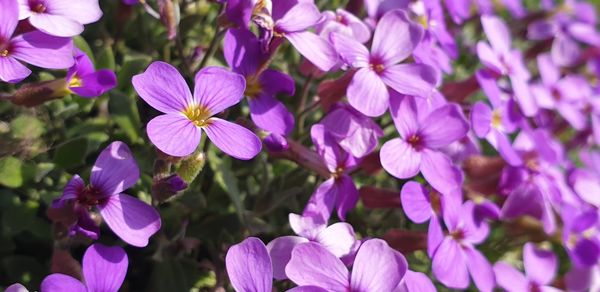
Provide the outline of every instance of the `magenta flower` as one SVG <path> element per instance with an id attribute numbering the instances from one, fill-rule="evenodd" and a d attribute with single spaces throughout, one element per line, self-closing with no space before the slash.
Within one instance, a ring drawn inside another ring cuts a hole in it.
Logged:
<path id="1" fill-rule="evenodd" d="M 118 291 L 124 280 L 127 272 L 128 264 L 128 258 L 123 248 L 118 246 L 110 247 L 97 243 L 89 246 L 83 257 L 82 263 L 84 283 L 70 276 L 58 273 L 52 274 L 43 279 L 40 290 L 44 292 L 62 292 L 66 291 L 73 292 L 101 292 Z"/>
<path id="2" fill-rule="evenodd" d="M 250 237 L 238 244 L 231 246 L 227 252 L 225 259 L 226 268 L 229 278 L 234 289 L 239 292 L 272 292 L 273 270 L 270 257 L 266 247 L 262 241 L 255 237 Z"/>
<path id="3" fill-rule="evenodd" d="M 320 244 L 312 242 L 299 244 L 293 251 L 291 259 L 286 267 L 286 273 L 290 280 L 300 286 L 298 291 L 311 291 L 308 286 L 321 288 L 322 290 L 312 289 L 312 291 L 333 291 L 337 292 L 356 291 L 393 291 L 403 279 L 408 267 L 404 257 L 389 247 L 385 241 L 378 239 L 369 239 L 363 243 L 358 251 L 352 267 L 352 271 L 350 273 L 343 262 Z"/>
<path id="4" fill-rule="evenodd" d="M 316 30 L 322 37 L 327 38 L 331 32 L 335 32 L 343 34 L 356 39 L 358 42 L 363 43 L 367 42 L 371 37 L 371 32 L 368 26 L 360 19 L 351 13 L 343 9 L 339 8 L 334 11 L 325 11 L 321 14 L 323 19 L 317 24 Z"/>
<path id="5" fill-rule="evenodd" d="M 38 31 L 31 32 L 15 36 L 13 36 L 18 23 L 18 19 L 19 9 L 17 0 L 0 0 L 0 43 L 0 80 L 12 83 L 16 83 L 22 80 L 31 74 L 30 70 L 17 60 L 43 68 L 54 69 L 63 69 L 68 68 L 74 64 L 72 53 L 73 51 L 73 45 L 71 40 L 67 38 L 60 38 L 47 35 Z"/>
<path id="6" fill-rule="evenodd" d="M 397 287 L 392 292 L 416 292 L 414 291 L 423 292 L 435 292 L 437 291 L 435 287 L 429 277 L 425 274 L 420 272 L 416 272 L 409 270 L 407 270 L 405 275 L 404 275 L 403 279 Z"/>
<path id="7" fill-rule="evenodd" d="M 78 48 L 75 57 L 75 65 L 67 70 L 67 81 L 68 89 L 78 95 L 84 97 L 97 97 L 114 88 L 117 84 L 116 76 L 114 72 L 107 69 L 103 69 L 96 71 L 93 64 L 88 56 Z"/>
<path id="8" fill-rule="evenodd" d="M 437 108 L 428 113 L 417 112 L 416 98 L 408 96 L 397 96 L 393 95 L 391 101 L 391 113 L 400 137 L 387 141 L 382 147 L 380 152 L 381 164 L 386 171 L 397 178 L 404 179 L 414 177 L 420 171 L 433 188 L 449 193 L 460 190 L 462 182 L 462 175 L 449 158 L 438 149 L 444 147 L 464 137 L 468 130 L 468 126 L 459 107 L 454 104 L 447 104 Z"/>
<path id="9" fill-rule="evenodd" d="M 474 203 L 468 200 L 461 208 L 446 209 L 447 211 L 444 217 L 445 224 L 449 230 L 449 234 L 445 237 L 434 253 L 432 261 L 432 267 L 433 273 L 438 280 L 449 288 L 462 289 L 466 289 L 470 284 L 469 273 L 479 291 L 491 292 L 495 285 L 495 279 L 493 270 L 491 265 L 482 253 L 475 248 L 476 245 L 484 241 L 489 232 L 489 228 L 484 228 L 478 227 L 473 218 Z"/>
<path id="10" fill-rule="evenodd" d="M 441 221 L 447 208 L 454 208 L 461 203 L 461 197 L 456 193 L 442 194 L 434 189 L 427 191 L 423 185 L 413 181 L 409 181 L 403 185 L 400 196 L 404 213 L 412 221 L 419 224 L 429 221 L 427 240 L 427 251 L 429 256 L 432 257 L 435 251 L 444 238 Z"/>
<path id="11" fill-rule="evenodd" d="M 261 63 L 266 61 L 266 56 L 261 50 L 259 41 L 251 31 L 239 29 L 229 29 L 225 37 L 224 44 L 224 55 L 227 62 L 234 72 L 238 73 L 244 76 L 246 81 L 246 89 L 244 94 L 248 99 L 251 117 L 255 124 L 266 131 L 280 135 L 288 135 L 294 129 L 294 117 L 287 109 L 284 104 L 276 99 L 276 94 L 280 93 L 284 93 L 288 95 L 293 95 L 295 90 L 295 85 L 294 81 L 290 76 L 275 70 L 267 69 L 262 72 L 258 72 Z"/>
<path id="12" fill-rule="evenodd" d="M 515 97 L 521 109 L 526 116 L 532 116 L 537 113 L 538 107 L 534 99 L 531 95 L 528 83 L 530 78 L 530 74 L 523 62 L 523 57 L 521 52 L 515 49 L 511 49 L 511 37 L 508 28 L 502 19 L 496 16 L 481 16 L 481 23 L 491 46 L 487 43 L 483 41 L 478 42 L 477 47 L 477 53 L 482 63 L 489 69 L 502 76 L 507 76 L 510 80 Z"/>
<path id="13" fill-rule="evenodd" d="M 183 78 L 173 66 L 163 62 L 153 62 L 144 73 L 134 76 L 132 82 L 136 91 L 147 103 L 164 114 L 152 119 L 147 126 L 147 135 L 156 147 L 168 155 L 180 157 L 189 155 L 195 151 L 199 144 L 203 131 L 207 133 L 208 138 L 222 151 L 236 158 L 246 160 L 251 159 L 261 151 L 261 143 L 259 138 L 249 130 L 238 125 L 213 116 L 236 104 L 242 99 L 245 87 L 245 81 L 243 76 L 217 67 L 207 67 L 196 73 L 194 93 L 193 97 Z"/>
<path id="14" fill-rule="evenodd" d="M 362 44 L 347 36 L 339 33 L 332 33 L 330 37 L 335 48 L 345 64 L 357 69 L 355 74 L 347 89 L 348 101 L 353 107 L 365 115 L 373 117 L 380 116 L 386 111 L 389 105 L 390 93 L 387 87 L 403 94 L 424 97 L 429 97 L 433 92 L 433 88 L 437 81 L 436 70 L 425 64 L 397 64 L 410 56 L 414 49 L 421 40 L 424 32 L 421 27 L 409 21 L 405 13 L 400 10 L 389 11 L 380 21 L 375 30 L 371 52 Z"/>
<path id="15" fill-rule="evenodd" d="M 494 270 L 496 277 L 499 286 L 509 292 L 530 291 L 540 291 L 551 292 L 560 290 L 549 285 L 556 275 L 558 266 L 558 260 L 555 254 L 551 251 L 538 248 L 534 244 L 529 242 L 524 245 L 523 252 L 523 259 L 525 275 L 520 272 L 513 267 L 503 262 L 499 262 L 494 265 Z"/>
<path id="16" fill-rule="evenodd" d="M 298 52 L 321 70 L 327 71 L 337 64 L 338 59 L 335 51 L 326 39 L 322 38 L 314 33 L 307 30 L 317 24 L 321 19 L 321 14 L 315 4 L 310 1 L 284 0 L 273 1 L 273 11 L 272 16 L 274 23 L 272 30 L 273 36 L 286 38 L 294 47 Z"/>
<path id="17" fill-rule="evenodd" d="M 316 218 L 297 215 L 298 214 L 289 214 L 290 226 L 298 236 L 284 236 L 276 238 L 267 244 L 267 249 L 271 257 L 273 265 L 274 278 L 278 280 L 286 279 L 285 268 L 291 257 L 293 249 L 299 244 L 307 242 L 315 242 L 320 244 L 338 258 L 342 258 L 350 256 L 359 243 L 351 225 L 344 222 L 339 222 L 328 226 L 317 217 Z"/>
<path id="18" fill-rule="evenodd" d="M 151 206 L 136 198 L 122 192 L 134 185 L 139 178 L 139 170 L 130 150 L 125 143 L 117 141 L 112 143 L 100 153 L 92 169 L 90 184 L 86 186 L 84 181 L 79 175 L 75 175 L 66 185 L 62 196 L 53 202 L 52 209 L 59 210 L 66 208 L 71 208 L 74 223 L 71 228 L 72 235 L 79 233 L 95 239 L 98 239 L 99 229 L 90 216 L 89 212 L 92 207 L 98 208 L 100 214 L 109 227 L 124 241 L 134 246 L 143 247 L 148 244 L 148 239 L 161 228 L 161 221 L 158 212 Z"/>
<path id="19" fill-rule="evenodd" d="M 562 237 L 564 246 L 572 262 L 574 267 L 585 269 L 596 266 L 600 257 L 600 232 L 599 215 L 596 209 L 590 209 L 585 206 L 564 206 L 561 212 L 561 218 L 564 222 L 563 232 Z"/>
<path id="20" fill-rule="evenodd" d="M 80 0 L 76 1 L 66 0 L 18 0 L 19 4 L 19 20 L 23 20 L 28 19 L 32 26 L 47 34 L 60 37 L 72 37 L 78 35 L 84 31 L 84 24 L 89 24 L 97 21 L 103 16 L 97 0 Z"/>

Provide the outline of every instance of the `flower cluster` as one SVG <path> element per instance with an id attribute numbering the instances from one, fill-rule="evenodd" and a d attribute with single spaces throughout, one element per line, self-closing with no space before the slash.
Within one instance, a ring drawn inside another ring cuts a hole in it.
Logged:
<path id="1" fill-rule="evenodd" d="M 74 174 L 47 210 L 60 242 L 99 240 L 102 223 L 124 242 L 135 247 L 146 247 L 155 233 L 161 242 L 155 257 L 159 259 L 168 236 L 161 232 L 161 204 L 176 199 L 179 192 L 192 187 L 203 168 L 210 144 L 218 148 L 218 159 L 255 160 L 266 158 L 291 160 L 317 177 L 313 192 L 286 220 L 295 235 L 278 236 L 246 226 L 240 244 L 227 243 L 220 254 L 233 289 L 242 292 L 268 292 L 281 286 L 291 291 L 436 291 L 436 283 L 449 289 L 489 291 L 499 288 L 509 291 L 592 291 L 600 285 L 600 116 L 600 39 L 594 6 L 579 0 L 523 5 L 520 0 L 493 1 L 381 0 L 350 1 L 346 9 L 320 11 L 314 0 L 228 0 L 210 4 L 222 6 L 214 41 L 217 47 L 222 36 L 222 50 L 212 47 L 202 54 L 221 53 L 221 66 L 201 62 L 195 67 L 184 54 L 179 68 L 157 59 L 131 77 L 131 92 L 139 96 L 138 105 L 152 111 L 144 129 L 157 154 L 153 170 L 139 169 L 131 149 L 123 141 L 110 142 L 99 154 L 87 181 Z M 47 69 L 67 69 L 65 78 L 25 85 L 10 98 L 11 103 L 31 107 L 72 93 L 87 98 L 102 96 L 117 85 L 116 73 L 107 69 L 96 70 L 92 59 L 71 40 L 103 15 L 96 0 L 0 0 L 0 81 L 17 84 L 33 73 L 25 64 Z M 41 291 L 117 291 L 125 279 L 129 259 L 122 248 L 92 243 L 84 254 L 82 279 L 59 273 L 50 274 L 41 283 Z M 161 20 L 170 39 L 180 42 L 178 5 L 171 0 L 158 0 L 158 13 L 145 1 L 140 1 L 147 13 Z M 392 209 L 404 219 L 401 227 L 375 232 L 361 225 L 360 215 L 378 208 Z M 487 241 L 504 236 L 523 255 L 494 254 Z M 152 200 L 128 194 L 144 174 L 151 183 Z M 304 57 L 298 71 L 281 65 L 289 56 L 281 52 L 289 48 Z M 312 106 L 306 104 L 310 83 L 319 82 Z M 285 97 L 300 94 L 299 108 L 292 109 Z M 306 84 L 297 91 L 294 71 L 300 72 Z M 40 100 L 31 88 L 47 88 Z M 16 283 L 6 291 L 23 291 L 24 287 Z M 237 209 L 241 222 L 249 215 Z M 456 71 L 458 62 L 471 63 Z M 315 123 L 305 122 L 311 113 Z M 522 257 L 523 273 L 517 267 Z M 132 6 L 139 1 L 123 1 Z"/>

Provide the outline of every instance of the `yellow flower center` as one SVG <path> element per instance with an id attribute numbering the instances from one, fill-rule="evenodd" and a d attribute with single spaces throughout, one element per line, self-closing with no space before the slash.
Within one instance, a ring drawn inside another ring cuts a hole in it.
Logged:
<path id="1" fill-rule="evenodd" d="M 246 89 L 244 95 L 251 99 L 257 97 L 258 94 L 262 92 L 262 87 L 258 79 L 258 78 L 254 77 L 251 77 L 247 78 L 247 82 Z"/>
<path id="2" fill-rule="evenodd" d="M 79 87 L 83 86 L 83 82 L 79 77 L 75 76 L 73 76 L 69 82 L 68 88 L 69 87 Z"/>
<path id="3" fill-rule="evenodd" d="M 204 127 L 210 124 L 209 118 L 211 117 L 210 113 L 208 109 L 202 106 L 196 105 L 192 105 L 194 106 L 189 106 L 183 113 L 184 115 L 198 127 Z"/>
<path id="4" fill-rule="evenodd" d="M 5 50 L 0 51 L 0 56 L 3 57 L 7 57 L 9 53 L 8 49 L 3 49 Z"/>
<path id="5" fill-rule="evenodd" d="M 417 22 L 423 26 L 423 28 L 427 29 L 429 25 L 428 23 L 428 19 L 426 15 L 419 15 L 417 18 Z"/>
<path id="6" fill-rule="evenodd" d="M 499 110 L 494 110 L 492 113 L 491 123 L 494 128 L 500 128 L 502 125 L 502 116 Z"/>

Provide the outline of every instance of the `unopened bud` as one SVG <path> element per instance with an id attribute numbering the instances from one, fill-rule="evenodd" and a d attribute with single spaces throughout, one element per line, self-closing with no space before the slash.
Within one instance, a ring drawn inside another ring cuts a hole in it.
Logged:
<path id="1" fill-rule="evenodd" d="M 168 39 L 172 40 L 176 37 L 177 33 L 177 29 L 179 22 L 180 17 L 179 13 L 179 7 L 177 3 L 175 3 L 171 0 L 159 0 L 158 2 L 159 8 L 159 12 L 161 21 L 165 26 L 167 30 L 168 34 Z"/>
<path id="2" fill-rule="evenodd" d="M 201 152 L 193 154 L 189 157 L 182 161 L 177 173 L 186 183 L 190 184 L 197 176 L 204 167 L 206 160 L 205 153 Z"/>
<path id="3" fill-rule="evenodd" d="M 152 187 L 152 194 L 155 199 L 160 202 L 163 202 L 171 198 L 181 191 L 187 188 L 188 185 L 179 175 L 175 174 L 161 179 L 160 179 L 155 182 Z"/>
<path id="4" fill-rule="evenodd" d="M 71 92 L 68 89 L 66 80 L 64 78 L 45 82 L 26 84 L 20 87 L 9 99 L 13 104 L 28 107 L 33 107 L 44 103 L 44 102 L 64 97 Z"/>

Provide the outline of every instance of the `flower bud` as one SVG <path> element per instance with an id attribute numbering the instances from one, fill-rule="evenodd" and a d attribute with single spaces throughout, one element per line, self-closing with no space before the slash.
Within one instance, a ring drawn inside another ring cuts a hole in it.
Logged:
<path id="1" fill-rule="evenodd" d="M 204 167 L 206 161 L 206 157 L 203 152 L 193 154 L 184 160 L 182 161 L 177 173 L 181 178 L 185 182 L 189 184 L 193 181 Z"/>
<path id="2" fill-rule="evenodd" d="M 152 194 L 155 199 L 160 202 L 163 202 L 169 199 L 175 195 L 179 192 L 187 188 L 188 184 L 177 174 L 173 174 L 173 175 L 160 179 L 155 182 L 152 187 Z"/>
<path id="3" fill-rule="evenodd" d="M 62 98 L 71 92 L 68 89 L 66 79 L 63 78 L 45 82 L 26 84 L 20 87 L 13 95 L 8 97 L 8 98 L 13 104 L 28 107 L 33 107 L 42 104 L 47 101 Z"/>

